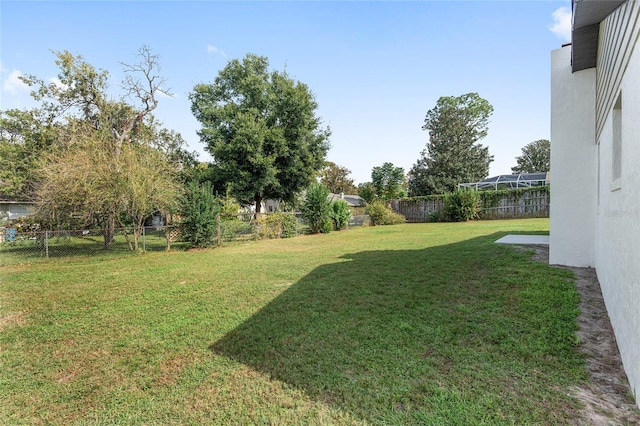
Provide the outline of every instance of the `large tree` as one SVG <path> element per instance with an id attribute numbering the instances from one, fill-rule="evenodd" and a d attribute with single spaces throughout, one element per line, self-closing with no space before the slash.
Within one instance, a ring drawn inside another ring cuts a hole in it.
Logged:
<path id="1" fill-rule="evenodd" d="M 0 196 L 21 200 L 28 200 L 32 198 L 37 178 L 37 171 L 42 155 L 48 151 L 57 139 L 59 126 L 38 110 L 21 110 L 14 109 L 0 112 Z"/>
<path id="2" fill-rule="evenodd" d="M 97 222 L 104 225 L 110 217 L 120 226 L 133 225 L 133 241 L 129 243 L 132 250 L 137 250 L 145 219 L 157 211 L 167 211 L 173 207 L 177 207 L 180 187 L 176 179 L 176 169 L 164 159 L 160 151 L 144 144 L 123 144 L 118 156 L 113 155 L 110 141 L 91 132 L 83 134 L 81 143 L 73 144 L 66 149 L 47 155 L 46 167 L 41 169 L 42 180 L 37 190 L 39 214 L 59 224 L 77 223 L 84 226 Z M 110 229 L 105 228 L 105 246 L 108 247 L 111 241 Z"/>
<path id="3" fill-rule="evenodd" d="M 404 170 L 402 167 L 395 167 L 391 162 L 386 162 L 381 166 L 377 166 L 372 169 L 371 177 L 373 186 L 377 197 L 385 201 L 406 196 L 406 192 L 404 188 L 405 181 Z"/>
<path id="4" fill-rule="evenodd" d="M 337 165 L 333 162 L 327 161 L 320 173 L 320 182 L 325 186 L 333 193 L 338 194 L 342 193 L 349 194 L 356 194 L 357 190 L 353 179 L 349 178 L 351 171 L 345 167 Z"/>
<path id="5" fill-rule="evenodd" d="M 324 164 L 324 159 L 329 146 L 330 131 L 321 126 L 321 120 L 316 116 L 317 104 L 308 86 L 290 78 L 286 72 L 269 71 L 268 58 L 249 54 L 240 61 L 236 59 L 230 61 L 212 83 L 196 85 L 190 95 L 193 113 L 202 126 L 199 134 L 209 153 L 213 156 L 215 173 L 220 184 L 228 184 L 232 194 L 239 201 L 245 203 L 254 202 L 258 213 L 263 199 L 276 199 L 293 202 L 297 193 L 308 187 Z"/>
<path id="6" fill-rule="evenodd" d="M 409 172 L 408 192 L 411 196 L 446 193 L 452 191 L 462 182 L 474 182 L 486 178 L 489 172 L 489 165 L 493 158 L 487 148 L 477 142 L 487 136 L 489 119 L 493 111 L 493 107 L 476 93 L 469 93 L 456 97 L 441 97 L 437 102 L 435 107 L 427 112 L 422 129 L 429 131 L 429 140 L 426 149 L 422 151 L 421 156 Z"/>
<path id="7" fill-rule="evenodd" d="M 375 200 L 376 196 L 376 191 L 374 186 L 372 182 L 365 182 L 358 185 L 358 194 L 361 198 L 365 200 L 366 203 L 371 203 Z"/>
<path id="8" fill-rule="evenodd" d="M 96 223 L 105 229 L 105 247 L 112 241 L 116 222 L 123 226 L 124 222 L 135 224 L 134 249 L 145 217 L 156 211 L 169 208 L 177 197 L 178 187 L 175 183 L 174 173 L 176 160 L 172 157 L 180 153 L 179 157 L 186 162 L 189 155 L 179 146 L 184 142 L 179 135 L 161 128 L 153 119 L 152 112 L 157 106 L 159 93 L 170 94 L 164 87 L 164 81 L 159 75 L 158 57 L 145 47 L 139 50 L 139 62 L 132 65 L 123 64 L 126 77 L 122 85 L 126 93 L 118 100 L 108 96 L 108 72 L 96 69 L 79 55 L 74 55 L 68 52 L 55 52 L 59 69 L 57 83 L 48 83 L 34 76 L 24 77 L 24 81 L 34 88 L 32 96 L 40 102 L 40 114 L 56 123 L 59 128 L 55 142 L 43 160 L 40 183 L 36 191 L 37 204 L 40 213 L 60 223 L 68 223 L 71 218 L 82 219 L 85 225 Z"/>
<path id="9" fill-rule="evenodd" d="M 517 165 L 511 169 L 513 173 L 523 173 L 546 172 L 550 170 L 550 141 L 545 139 L 537 140 L 526 145 L 522 149 L 522 154 L 516 158 Z"/>

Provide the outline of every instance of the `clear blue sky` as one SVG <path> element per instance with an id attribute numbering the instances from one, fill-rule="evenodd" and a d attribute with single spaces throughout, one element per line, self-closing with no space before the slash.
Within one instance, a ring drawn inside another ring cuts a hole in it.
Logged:
<path id="1" fill-rule="evenodd" d="M 321 118 L 333 131 L 328 159 L 350 169 L 357 184 L 370 180 L 371 168 L 388 161 L 409 171 L 428 142 L 428 133 L 421 129 L 426 112 L 434 107 L 439 97 L 477 92 L 494 106 L 488 137 L 481 141 L 496 158 L 491 167 L 491 175 L 509 173 L 524 145 L 538 139 L 549 138 L 549 104 L 550 52 L 568 40 L 570 1 L 421 1 L 399 2 L 228 2 L 207 1 L 181 2 L 161 1 L 119 2 L 42 2 L 0 1 L 0 109 L 32 107 L 27 88 L 15 77 L 31 73 L 47 81 L 57 75 L 52 50 L 64 50 L 83 55 L 88 62 L 111 73 L 111 86 L 115 95 L 122 77 L 120 62 L 134 63 L 137 50 L 145 44 L 161 57 L 162 72 L 176 97 L 161 99 L 155 114 L 167 127 L 180 132 L 193 150 L 201 152 L 201 160 L 209 159 L 195 131 L 200 127 L 191 114 L 188 94 L 196 83 L 211 82 L 230 59 L 243 57 L 247 52 L 267 56 L 273 69 L 285 69 L 294 78 L 307 84 L 316 95 Z"/>

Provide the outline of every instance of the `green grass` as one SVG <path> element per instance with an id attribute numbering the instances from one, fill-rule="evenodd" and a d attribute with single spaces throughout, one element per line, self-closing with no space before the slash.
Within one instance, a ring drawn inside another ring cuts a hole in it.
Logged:
<path id="1" fill-rule="evenodd" d="M 577 352 L 575 335 L 578 298 L 571 273 L 531 261 L 528 253 L 492 242 L 506 233 L 548 233 L 548 219 L 442 223 L 365 228 L 279 240 L 255 241 L 204 251 L 153 253 L 123 258 L 67 259 L 29 265 L 0 266 L 0 424 L 490 424 L 563 424 L 576 417 L 578 403 L 568 396 L 570 387 L 586 379 L 582 356 Z"/>

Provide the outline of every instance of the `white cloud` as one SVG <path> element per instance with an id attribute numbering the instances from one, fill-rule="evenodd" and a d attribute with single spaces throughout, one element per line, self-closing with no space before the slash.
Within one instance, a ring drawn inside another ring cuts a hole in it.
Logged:
<path id="1" fill-rule="evenodd" d="M 13 70 L 2 83 L 3 90 L 11 94 L 17 94 L 20 92 L 28 92 L 30 87 L 18 78 L 23 74 L 17 70 Z"/>
<path id="2" fill-rule="evenodd" d="M 226 55 L 224 51 L 220 49 L 215 46 L 209 44 L 208 46 L 207 44 L 207 52 L 210 54 L 220 53 L 223 57 L 226 57 Z"/>
<path id="3" fill-rule="evenodd" d="M 54 77 L 50 79 L 50 82 L 54 84 L 58 89 L 62 90 L 66 90 L 68 87 L 68 86 L 62 83 L 57 77 Z"/>
<path id="4" fill-rule="evenodd" d="M 571 27 L 572 21 L 571 10 L 566 7 L 560 7 L 552 13 L 553 22 L 548 26 L 549 30 L 553 33 L 559 38 L 565 41 L 571 41 Z"/>

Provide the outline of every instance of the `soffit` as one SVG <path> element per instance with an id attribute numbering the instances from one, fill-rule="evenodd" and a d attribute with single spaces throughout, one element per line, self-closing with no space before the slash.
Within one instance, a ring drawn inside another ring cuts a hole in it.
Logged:
<path id="1" fill-rule="evenodd" d="M 596 66 L 598 45 L 599 27 L 600 22 L 627 0 L 573 0 L 572 47 L 572 69 L 574 72 Z"/>

